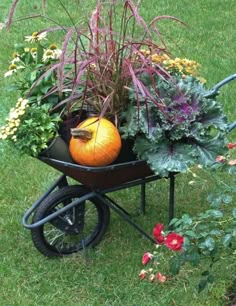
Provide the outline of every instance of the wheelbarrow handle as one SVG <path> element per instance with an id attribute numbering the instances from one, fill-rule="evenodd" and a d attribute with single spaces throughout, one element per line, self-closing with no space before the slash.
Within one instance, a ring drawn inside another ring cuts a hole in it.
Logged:
<path id="1" fill-rule="evenodd" d="M 236 120 L 234 123 L 233 121 L 230 125 L 229 123 L 228 130 L 229 132 L 233 130 L 235 127 L 236 129 Z"/>
<path id="2" fill-rule="evenodd" d="M 224 79 L 218 83 L 210 90 L 209 91 L 208 93 L 204 95 L 204 97 L 209 98 L 213 98 L 219 93 L 219 89 L 226 84 L 235 79 L 236 79 L 236 74 L 233 74 L 229 76 Z"/>

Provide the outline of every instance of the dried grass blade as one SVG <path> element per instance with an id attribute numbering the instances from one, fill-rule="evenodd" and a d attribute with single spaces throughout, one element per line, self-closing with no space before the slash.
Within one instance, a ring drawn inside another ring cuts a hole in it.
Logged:
<path id="1" fill-rule="evenodd" d="M 62 49 L 62 53 L 60 57 L 60 63 L 58 69 L 58 91 L 60 97 L 62 95 L 62 91 L 64 79 L 64 71 L 66 56 L 66 54 L 69 42 L 74 31 L 73 29 L 70 29 L 67 33 L 65 37 L 65 39 L 63 43 Z"/>
<path id="2" fill-rule="evenodd" d="M 12 23 L 13 17 L 17 4 L 19 0 L 14 0 L 14 1 L 10 9 L 10 10 L 7 20 L 7 24 L 6 22 L 7 29 L 9 29 Z"/>

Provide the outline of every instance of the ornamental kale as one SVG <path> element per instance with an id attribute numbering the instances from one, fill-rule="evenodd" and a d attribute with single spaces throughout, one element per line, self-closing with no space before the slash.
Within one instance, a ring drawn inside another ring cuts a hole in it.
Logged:
<path id="1" fill-rule="evenodd" d="M 131 88 L 129 96 L 132 102 L 128 110 L 125 115 L 126 125 L 121 129 L 124 138 L 134 138 L 134 150 L 137 154 L 138 158 L 146 160 L 154 172 L 162 176 L 167 176 L 169 172 L 185 172 L 192 165 L 196 163 L 207 166 L 213 163 L 217 155 L 224 153 L 226 140 L 226 135 L 228 126 L 226 117 L 223 112 L 221 105 L 214 99 L 205 97 L 208 91 L 204 85 L 196 77 L 188 75 L 184 77 L 175 73 L 174 75 L 163 73 L 163 76 L 141 76 L 141 80 L 148 88 L 150 95 L 144 97 L 141 91 L 137 93 L 137 89 Z"/>

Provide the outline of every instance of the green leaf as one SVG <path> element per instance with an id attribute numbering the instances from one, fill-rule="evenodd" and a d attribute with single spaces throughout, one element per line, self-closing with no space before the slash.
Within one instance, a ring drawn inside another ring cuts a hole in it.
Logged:
<path id="1" fill-rule="evenodd" d="M 200 257 L 199 253 L 196 251 L 192 253 L 187 255 L 186 257 L 186 261 L 187 259 L 192 265 L 196 267 L 197 266 L 199 265 L 201 257 L 200 259 Z"/>
<path id="2" fill-rule="evenodd" d="M 212 237 L 208 237 L 205 241 L 204 244 L 209 251 L 210 251 L 214 250 L 215 246 L 215 241 Z"/>
<path id="3" fill-rule="evenodd" d="M 233 209 L 232 214 L 235 219 L 236 217 L 236 207 L 234 208 Z"/>
<path id="4" fill-rule="evenodd" d="M 205 271 L 201 274 L 204 276 L 200 281 L 198 285 L 198 293 L 199 293 L 205 289 L 208 283 L 213 283 L 214 281 L 214 277 L 213 275 L 208 272 L 210 271 Z"/>
<path id="5" fill-rule="evenodd" d="M 207 270 L 203 272 L 200 274 L 203 276 L 207 276 L 211 273 Z"/>
<path id="6" fill-rule="evenodd" d="M 41 44 L 37 44 L 37 63 L 40 63 L 42 59 L 44 51 L 44 49 L 42 45 Z"/>
<path id="7" fill-rule="evenodd" d="M 196 235 L 194 231 L 190 230 L 189 230 L 185 232 L 185 235 L 188 235 L 190 237 L 196 237 Z"/>
<path id="8" fill-rule="evenodd" d="M 223 238 L 223 243 L 224 247 L 229 247 L 230 244 L 232 240 L 232 235 L 230 234 L 226 234 Z"/>
<path id="9" fill-rule="evenodd" d="M 224 144 L 224 139 L 223 135 L 219 133 L 218 135 L 211 139 L 207 138 L 203 138 L 196 144 L 194 146 L 197 152 L 197 153 L 199 164 L 206 166 L 212 165 L 215 161 L 217 156 L 225 153 L 223 148 L 225 147 Z"/>
<path id="10" fill-rule="evenodd" d="M 182 261 L 180 257 L 178 256 L 174 256 L 176 257 L 172 257 L 169 262 L 170 271 L 172 275 L 177 275 L 179 272 L 181 267 Z"/>
<path id="11" fill-rule="evenodd" d="M 223 217 L 223 212 L 219 210 L 215 210 L 217 209 L 213 210 L 209 210 L 208 212 L 210 217 L 211 216 L 215 218 L 219 218 Z"/>
<path id="12" fill-rule="evenodd" d="M 228 171 L 230 175 L 234 175 L 236 172 L 236 167 L 230 167 Z"/>
<path id="13" fill-rule="evenodd" d="M 217 236 L 221 236 L 222 234 L 223 233 L 219 230 L 217 229 L 213 229 L 215 230 L 210 231 L 210 235 Z"/>
<path id="14" fill-rule="evenodd" d="M 207 114 L 204 114 L 202 117 L 202 124 L 205 126 L 213 126 L 223 131 L 227 129 L 228 127 L 226 117 L 223 113 L 222 110 L 221 106 L 215 101 L 213 100 L 207 100 L 207 103 L 205 107 L 205 111 L 207 111 Z"/>
<path id="15" fill-rule="evenodd" d="M 205 288 L 206 287 L 208 282 L 207 279 L 208 278 L 202 278 L 199 283 L 198 286 L 198 293 L 202 292 Z"/>
<path id="16" fill-rule="evenodd" d="M 213 283 L 215 278 L 214 277 L 211 273 L 207 278 L 208 283 Z"/>
<path id="17" fill-rule="evenodd" d="M 188 145 L 181 143 L 172 144 L 164 141 L 160 143 L 152 143 L 143 137 L 137 137 L 134 149 L 140 159 L 146 160 L 152 170 L 157 174 L 161 176 L 168 176 L 169 172 L 187 172 L 189 166 L 193 164 L 194 160 L 191 154 L 192 149 L 190 145 Z"/>
<path id="18" fill-rule="evenodd" d="M 223 202 L 226 204 L 228 204 L 232 202 L 233 197 L 231 195 L 223 194 L 222 197 Z"/>
<path id="19" fill-rule="evenodd" d="M 192 223 L 193 222 L 191 217 L 189 217 L 191 216 L 187 214 L 183 214 L 182 219 L 185 225 L 191 225 Z"/>

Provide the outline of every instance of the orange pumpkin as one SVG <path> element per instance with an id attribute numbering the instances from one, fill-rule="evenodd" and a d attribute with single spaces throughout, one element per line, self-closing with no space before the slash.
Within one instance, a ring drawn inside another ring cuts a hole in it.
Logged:
<path id="1" fill-rule="evenodd" d="M 72 137 L 70 141 L 69 148 L 72 157 L 75 162 L 82 165 L 87 166 L 105 166 L 110 164 L 117 158 L 121 148 L 121 138 L 117 128 L 108 120 L 104 118 L 93 117 L 87 119 L 82 122 L 75 128 L 71 130 Z"/>

